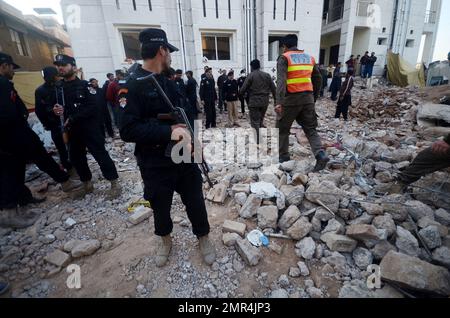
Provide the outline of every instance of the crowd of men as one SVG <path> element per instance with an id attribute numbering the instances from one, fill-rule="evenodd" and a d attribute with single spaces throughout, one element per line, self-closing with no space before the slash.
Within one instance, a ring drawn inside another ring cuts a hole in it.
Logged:
<path id="1" fill-rule="evenodd" d="M 201 112 L 205 113 L 206 129 L 217 127 L 216 105 L 220 113 L 228 112 L 228 127 L 239 127 L 238 112 L 245 114 L 245 103 L 248 107 L 251 126 L 255 129 L 259 141 L 259 129 L 264 127 L 264 119 L 272 94 L 277 120 L 276 126 L 279 130 L 280 163 L 291 160 L 289 149 L 289 137 L 292 124 L 295 120 L 303 129 L 316 159 L 315 173 L 325 169 L 329 159 L 317 131 L 318 123 L 315 105 L 324 87 L 324 74 L 312 56 L 298 47 L 297 35 L 288 35 L 281 42 L 282 53 L 277 62 L 277 82 L 276 86 L 270 75 L 262 71 L 259 60 L 251 61 L 251 72 L 247 75 L 244 69 L 237 80 L 233 71 L 222 70 L 216 85 L 211 67 L 205 67 L 199 85 L 190 70 L 185 73 L 187 81 L 183 80 L 183 71 L 171 69 L 171 53 L 179 50 L 169 43 L 165 31 L 157 29 L 146 29 L 139 34 L 143 64 L 135 64 L 127 74 L 120 70 L 108 75 L 102 88 L 94 77 L 87 82 L 78 78 L 75 58 L 65 55 L 57 55 L 53 67 L 47 67 L 42 71 L 45 83 L 36 89 L 36 115 L 51 135 L 59 154 L 61 167 L 47 152 L 38 136 L 27 124 L 28 111 L 13 85 L 14 70 L 19 68 L 8 54 L 0 53 L 0 227 L 24 228 L 33 223 L 37 217 L 18 207 L 42 202 L 42 198 L 35 198 L 25 184 L 26 163 L 32 162 L 62 186 L 63 191 L 76 199 L 94 191 L 87 155 L 88 150 L 100 167 L 103 177 L 111 183 L 108 199 L 118 198 L 121 193 L 116 167 L 105 147 L 105 136 L 115 137 L 115 125 L 124 141 L 136 144 L 135 153 L 144 185 L 144 198 L 149 201 L 154 212 L 155 234 L 160 238 L 155 260 L 157 266 L 163 266 L 168 262 L 172 246 L 171 236 L 173 225 L 170 214 L 174 192 L 179 193 L 191 223 L 194 235 L 198 237 L 200 251 L 206 264 L 212 265 L 216 258 L 215 249 L 208 236 L 210 229 L 202 188 L 203 179 L 198 165 L 187 163 L 175 164 L 167 150 L 171 145 L 191 136 L 186 131 L 186 124 L 175 119 L 161 119 L 160 115 L 172 112 L 165 97 L 175 106 L 184 108 L 191 125 Z M 424 175 L 450 165 L 450 135 L 422 154 L 401 174 L 397 184 L 401 189 Z M 339 74 L 339 100 L 335 118 L 343 114 L 346 120 L 351 98 L 355 63 L 348 63 L 346 79 L 343 85 L 338 64 L 334 72 Z M 366 54 L 361 61 L 363 75 L 371 76 L 375 59 Z"/>

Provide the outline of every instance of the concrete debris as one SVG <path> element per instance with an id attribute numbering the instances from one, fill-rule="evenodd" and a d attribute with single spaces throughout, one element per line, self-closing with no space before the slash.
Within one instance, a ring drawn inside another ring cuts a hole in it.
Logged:
<path id="1" fill-rule="evenodd" d="M 246 236 L 245 235 L 246 228 L 246 224 L 233 221 L 229 220 L 225 220 L 223 225 L 222 228 L 223 232 L 228 233 L 236 233 L 242 237 Z"/>
<path id="2" fill-rule="evenodd" d="M 119 170 L 121 186 L 127 190 L 116 200 L 104 200 L 104 191 L 109 185 L 97 168 L 92 170 L 95 192 L 78 201 L 68 200 L 47 176 L 32 166 L 27 168 L 27 184 L 34 193 L 48 194 L 36 225 L 24 230 L 0 229 L 0 274 L 18 288 L 12 292 L 12 297 L 67 297 L 65 268 L 75 258 L 92 257 L 83 262 L 83 281 L 96 281 L 79 295 L 150 297 L 161 295 L 176 298 L 228 297 L 232 298 L 289 297 L 319 298 L 324 297 L 404 297 L 393 286 L 397 286 L 418 297 L 426 293 L 450 296 L 450 200 L 448 196 L 450 185 L 448 171 L 439 171 L 423 178 L 412 185 L 405 194 L 388 195 L 390 184 L 418 153 L 430 147 L 433 142 L 450 131 L 449 127 L 435 127 L 442 119 L 430 121 L 433 117 L 420 115 L 419 122 L 434 125 L 422 128 L 416 125 L 417 109 L 426 104 L 423 92 L 415 87 L 400 88 L 379 84 L 371 89 L 360 90 L 357 78 L 349 120 L 344 124 L 333 119 L 336 104 L 325 97 L 316 104 L 319 123 L 318 131 L 331 161 L 327 169 L 318 173 L 312 172 L 315 161 L 304 133 L 296 124 L 289 139 L 291 160 L 278 165 L 271 162 L 211 164 L 211 178 L 216 185 L 212 189 L 204 185 L 212 238 L 219 258 L 211 267 L 197 266 L 199 254 L 191 251 L 197 243 L 192 234 L 192 227 L 180 196 L 175 194 L 171 214 L 175 225 L 173 254 L 166 268 L 155 271 L 153 254 L 156 239 L 152 232 L 153 225 L 152 210 L 146 207 L 139 207 L 131 214 L 127 212 L 128 203 L 142 200 L 144 190 L 134 156 L 134 145 L 125 143 L 118 138 L 108 140 L 106 146 Z M 384 285 L 378 290 L 367 289 L 367 266 L 380 263 Z M 269 246 L 254 247 L 245 237 L 247 231 L 260 230 L 269 238 Z M 103 292 L 109 288 L 101 278 L 104 273 L 113 276 L 120 275 L 126 283 L 118 290 Z M 269 127 L 275 127 L 276 117 L 270 107 L 264 122 Z M 218 126 L 222 130 L 224 115 L 218 115 Z M 247 127 L 248 119 L 239 119 L 242 126 Z M 149 226 L 132 226 L 147 221 Z M 111 262 L 107 259 L 118 255 L 119 259 Z M 89 164 L 95 166 L 90 155 Z"/>
<path id="3" fill-rule="evenodd" d="M 380 265 L 380 269 L 381 275 L 384 280 L 396 283 L 406 288 L 426 292 L 435 293 L 446 296 L 450 295 L 450 274 L 448 270 L 442 267 L 436 266 L 421 260 L 416 257 L 412 257 L 404 254 L 390 251 L 383 259 Z"/>
<path id="4" fill-rule="evenodd" d="M 251 194 L 247 199 L 247 200 L 244 205 L 241 209 L 239 213 L 242 218 L 248 219 L 254 217 L 257 213 L 258 208 L 260 207 L 262 202 L 262 198 L 254 194 Z"/>
<path id="5" fill-rule="evenodd" d="M 256 266 L 262 258 L 263 256 L 259 248 L 253 246 L 248 240 L 244 239 L 241 239 L 237 241 L 235 246 L 237 251 L 246 264 L 250 266 Z"/>
<path id="6" fill-rule="evenodd" d="M 136 225 L 148 219 L 152 214 L 153 213 L 152 209 L 142 206 L 140 206 L 136 208 L 132 215 L 129 216 L 128 220 L 131 224 Z"/>

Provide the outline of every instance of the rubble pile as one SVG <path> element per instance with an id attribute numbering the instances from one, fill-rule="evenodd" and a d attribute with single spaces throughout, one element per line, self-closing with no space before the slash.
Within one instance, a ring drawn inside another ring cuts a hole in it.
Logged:
<path id="1" fill-rule="evenodd" d="M 105 192 L 109 186 L 93 160 L 89 160 L 94 176 L 95 192 L 78 201 L 69 200 L 48 177 L 31 166 L 27 170 L 28 184 L 35 194 L 45 194 L 48 201 L 28 211 L 41 215 L 34 226 L 24 230 L 0 229 L 0 275 L 12 283 L 14 297 L 86 296 L 91 297 L 289 297 L 293 298 L 352 297 L 407 297 L 411 295 L 448 297 L 450 293 L 450 178 L 447 171 L 437 172 L 414 184 L 409 193 L 402 195 L 387 195 L 386 188 L 399 170 L 407 166 L 420 151 L 429 146 L 436 139 L 423 137 L 415 124 L 415 109 L 423 103 L 416 88 L 402 89 L 380 85 L 368 90 L 354 89 L 354 103 L 349 123 L 334 121 L 335 102 L 325 99 L 318 100 L 319 131 L 331 160 L 327 169 L 320 173 L 312 173 L 315 162 L 306 138 L 299 126 L 294 125 L 290 139 L 291 161 L 280 164 L 230 163 L 212 166 L 211 178 L 217 184 L 211 189 L 204 185 L 211 226 L 211 236 L 217 248 L 218 259 L 210 268 L 202 264 L 196 241 L 179 195 L 175 196 L 172 211 L 174 226 L 174 247 L 167 266 L 161 269 L 156 268 L 154 259 L 156 239 L 153 234 L 153 210 L 147 206 L 137 206 L 129 213 L 128 208 L 142 199 L 144 189 L 133 153 L 135 147 L 118 139 L 109 140 L 108 149 L 118 169 L 124 190 L 121 197 L 113 201 L 105 200 Z M 67 269 L 73 264 L 80 265 L 82 272 L 82 289 L 72 292 L 66 287 Z M 275 127 L 275 114 L 271 108 L 266 118 L 266 127 Z M 374 276 L 381 278 L 381 285 L 372 289 L 369 283 Z M 249 127 L 248 117 L 240 120 L 241 127 Z M 218 120 L 220 128 L 226 124 L 226 114 Z"/>
<path id="2" fill-rule="evenodd" d="M 420 96 L 421 94 L 418 88 L 414 87 L 403 88 L 395 87 L 378 87 L 377 91 L 360 90 L 357 88 L 354 89 L 353 100 L 353 106 L 350 110 L 350 115 L 362 121 L 379 118 L 392 119 L 400 119 L 406 116 L 408 120 L 413 119 L 417 111 L 417 107 L 420 102 Z"/>

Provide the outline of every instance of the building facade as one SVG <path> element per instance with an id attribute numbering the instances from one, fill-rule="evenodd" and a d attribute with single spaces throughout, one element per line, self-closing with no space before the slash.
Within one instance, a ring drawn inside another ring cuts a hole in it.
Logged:
<path id="1" fill-rule="evenodd" d="M 320 59 L 323 64 L 335 64 L 339 61 L 343 63 L 349 59 L 350 55 L 363 55 L 365 51 L 374 52 L 378 55 L 378 60 L 375 66 L 375 74 L 382 74 L 386 61 L 386 55 L 389 50 L 399 54 L 412 65 L 422 62 L 428 65 L 432 60 L 435 46 L 441 8 L 441 0 L 373 0 L 369 1 L 361 0 L 325 0 L 324 3 Z"/>
<path id="2" fill-rule="evenodd" d="M 239 71 L 244 68 L 248 69 L 249 62 L 255 58 L 260 59 L 264 69 L 275 76 L 276 60 L 279 54 L 279 38 L 287 34 L 294 33 L 300 37 L 300 47 L 318 58 L 320 46 L 323 0 L 158 0 L 62 0 L 61 3 L 66 26 L 71 38 L 74 54 L 80 67 L 83 67 L 86 76 L 104 79 L 106 73 L 129 65 L 129 61 L 140 60 L 140 47 L 137 34 L 143 29 L 151 27 L 162 28 L 168 33 L 168 39 L 181 50 L 173 55 L 173 67 L 193 71 L 198 78 L 206 65 L 215 68 L 214 76 L 218 76 L 218 69 L 232 69 Z"/>
<path id="3" fill-rule="evenodd" d="M 0 1 L 0 51 L 4 52 L 12 56 L 15 62 L 21 66 L 20 71 L 26 71 L 31 72 L 40 71 L 45 67 L 53 64 L 54 56 L 59 53 L 66 52 L 66 48 L 70 47 L 69 41 L 68 37 L 59 37 L 47 31 L 39 18 L 35 17 L 25 16 L 18 10 L 2 1 Z M 56 20 L 52 20 L 56 23 Z"/>

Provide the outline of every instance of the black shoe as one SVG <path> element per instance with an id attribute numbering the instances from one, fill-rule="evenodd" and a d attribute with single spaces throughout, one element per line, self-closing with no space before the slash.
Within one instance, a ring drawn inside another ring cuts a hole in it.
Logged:
<path id="1" fill-rule="evenodd" d="M 314 172 L 318 172 L 324 170 L 330 160 L 326 154 L 325 151 L 320 151 L 316 157 L 317 163 L 316 161 L 316 165 L 314 169 Z"/>
<path id="2" fill-rule="evenodd" d="M 291 160 L 290 156 L 286 155 L 287 156 L 280 156 L 280 158 L 279 162 L 282 163 L 286 162 L 291 161 Z"/>
<path id="3" fill-rule="evenodd" d="M 0 295 L 2 295 L 6 293 L 9 289 L 9 284 L 5 282 L 0 282 Z"/>

